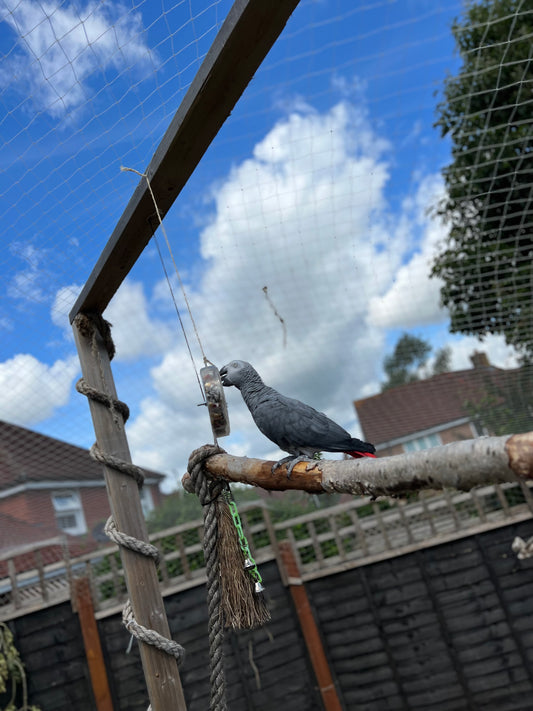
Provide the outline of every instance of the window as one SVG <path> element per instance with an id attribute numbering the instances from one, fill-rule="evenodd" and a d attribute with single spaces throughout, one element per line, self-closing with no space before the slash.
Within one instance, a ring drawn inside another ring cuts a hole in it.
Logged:
<path id="1" fill-rule="evenodd" d="M 440 445 L 441 441 L 439 435 L 435 434 L 425 436 L 421 437 L 403 443 L 403 447 L 405 452 L 410 452 L 422 450 L 431 448 Z"/>
<path id="2" fill-rule="evenodd" d="M 154 509 L 154 505 L 152 495 L 149 487 L 145 486 L 140 490 L 140 497 L 142 510 L 145 517 Z"/>
<path id="3" fill-rule="evenodd" d="M 57 526 L 63 531 L 71 535 L 80 535 L 87 532 L 87 528 L 79 494 L 77 491 L 69 490 L 54 492 L 52 495 L 52 501 L 55 513 Z"/>

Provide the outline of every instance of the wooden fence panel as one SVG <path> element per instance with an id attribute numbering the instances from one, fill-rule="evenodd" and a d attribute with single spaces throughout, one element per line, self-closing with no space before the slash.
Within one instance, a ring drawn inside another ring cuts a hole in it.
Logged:
<path id="1" fill-rule="evenodd" d="M 437 499 L 382 510 L 377 518 L 372 506 L 364 510 L 364 502 L 352 502 L 272 525 L 255 510 L 249 526 L 272 614 L 272 622 L 261 630 L 229 634 L 226 643 L 228 692 L 231 711 L 323 710 L 293 603 L 271 546 L 279 536 L 293 545 L 324 646 L 326 658 L 345 708 L 457 711 L 523 711 L 533 697 L 533 559 L 519 560 L 510 548 L 515 534 L 525 539 L 533 535 L 533 521 L 529 507 L 529 491 L 502 488 L 500 494 L 490 488 L 477 492 L 477 505 L 469 494 L 456 493 Z M 77 615 L 71 611 L 70 602 L 52 604 L 25 616 L 13 604 L 13 593 L 8 599 L 14 616 L 9 622 L 28 674 L 30 702 L 41 705 L 42 711 L 91 710 L 95 708 Z M 173 638 L 185 645 L 187 657 L 181 671 L 189 711 L 208 707 L 208 655 L 206 599 L 198 530 L 195 523 L 158 534 L 157 543 L 167 555 L 167 574 L 160 577 L 166 591 L 165 604 Z M 74 574 L 91 573 L 91 592 L 101 606 L 96 615 L 115 710 L 145 711 L 147 698 L 136 642 L 130 654 L 125 654 L 130 638 L 121 621 L 116 594 L 106 597 L 112 589 L 122 588 L 122 575 L 115 549 L 110 548 L 93 558 L 72 560 Z M 40 576 L 33 570 L 15 574 L 19 595 L 41 587 Z M 439 537 L 419 542 L 421 532 L 429 532 L 428 512 L 432 512 Z M 59 578 L 60 567 L 45 568 L 46 585 Z M 387 549 L 381 529 L 386 528 L 391 549 Z"/>
<path id="2" fill-rule="evenodd" d="M 363 708 L 367 711 L 394 709 L 434 711 L 523 711 L 531 706 L 533 693 L 533 559 L 519 561 L 510 548 L 515 534 L 527 539 L 533 532 L 530 520 L 410 553 L 309 581 L 307 587 L 325 643 L 327 655 L 348 709 Z"/>
<path id="3" fill-rule="evenodd" d="M 78 617 L 72 610 L 70 602 L 64 602 L 15 619 L 10 625 L 14 635 L 16 645 L 26 670 L 30 703 L 40 706 L 42 711 L 93 711 L 96 707 Z"/>
<path id="4" fill-rule="evenodd" d="M 286 708 L 292 711 L 318 711 L 322 709 L 303 641 L 287 589 L 282 584 L 276 562 L 271 562 L 262 566 L 261 570 L 273 619 L 267 626 L 258 630 L 241 632 L 228 632 L 226 642 L 226 669 L 228 705 L 232 711 L 278 711 Z M 207 611 L 205 586 L 201 585 L 167 597 L 165 603 L 172 636 L 186 648 L 186 658 L 180 670 L 188 711 L 205 711 L 209 706 L 209 653 L 207 633 Z M 148 701 L 142 677 L 138 649 L 135 642 L 130 655 L 124 654 L 130 637 L 121 624 L 118 615 L 99 620 L 100 634 L 105 655 L 109 661 L 109 678 L 114 693 L 116 711 L 145 711 Z"/>

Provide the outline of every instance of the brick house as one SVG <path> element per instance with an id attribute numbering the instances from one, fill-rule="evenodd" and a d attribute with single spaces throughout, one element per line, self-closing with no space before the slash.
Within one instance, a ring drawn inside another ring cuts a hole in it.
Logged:
<path id="1" fill-rule="evenodd" d="M 471 356 L 473 367 L 465 370 L 442 373 L 429 378 L 391 388 L 373 396 L 354 401 L 355 407 L 363 433 L 364 439 L 375 444 L 378 456 L 386 456 L 424 449 L 461 440 L 474 438 L 483 434 L 490 434 L 472 415 L 472 410 L 467 403 L 481 402 L 487 393 L 487 386 L 493 386 L 501 391 L 506 390 L 520 369 L 504 370 L 491 365 L 485 353 L 476 353 Z"/>
<path id="2" fill-rule="evenodd" d="M 27 546 L 60 536 L 66 538 L 71 555 L 90 549 L 107 539 L 103 533 L 103 526 L 110 512 L 102 466 L 91 458 L 88 451 L 15 425 L 0 421 L 0 554 L 4 555 L 16 547 Z M 161 503 L 162 497 L 159 486 L 164 475 L 145 470 L 146 480 L 140 495 L 145 515 Z"/>

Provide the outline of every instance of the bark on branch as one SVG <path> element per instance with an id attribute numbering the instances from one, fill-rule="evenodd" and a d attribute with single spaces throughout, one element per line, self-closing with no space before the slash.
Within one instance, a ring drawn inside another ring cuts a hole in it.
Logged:
<path id="1" fill-rule="evenodd" d="M 285 466 L 271 473 L 272 462 L 223 454 L 216 455 L 206 460 L 206 469 L 212 477 L 224 479 L 229 482 L 238 482 L 273 490 L 299 489 L 311 493 L 338 492 L 375 497 L 380 496 L 396 496 L 425 489 L 453 488 L 467 491 L 477 486 L 518 481 L 522 479 L 533 479 L 533 432 L 523 434 L 497 437 L 485 437 L 457 442 L 426 450 L 376 459 L 354 459 L 338 461 L 318 460 L 310 471 L 306 471 L 306 463 L 297 464 L 288 480 Z M 187 491 L 188 474 L 184 474 L 182 482 Z"/>

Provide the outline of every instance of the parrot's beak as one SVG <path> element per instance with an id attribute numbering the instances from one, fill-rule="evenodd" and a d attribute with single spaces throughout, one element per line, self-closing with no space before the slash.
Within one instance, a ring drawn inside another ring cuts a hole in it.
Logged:
<path id="1" fill-rule="evenodd" d="M 221 381 L 223 386 L 228 387 L 232 385 L 232 383 L 228 382 L 227 379 L 227 370 L 226 366 L 223 366 L 220 370 L 219 372 Z"/>

